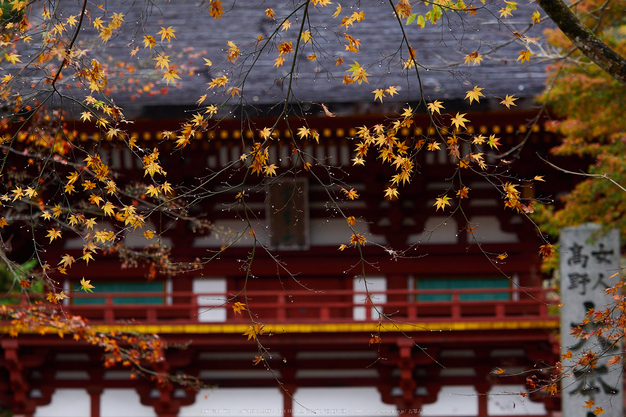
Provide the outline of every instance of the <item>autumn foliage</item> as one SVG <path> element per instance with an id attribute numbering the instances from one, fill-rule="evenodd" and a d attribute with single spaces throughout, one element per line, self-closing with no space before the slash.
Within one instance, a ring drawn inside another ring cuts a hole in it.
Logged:
<path id="1" fill-rule="evenodd" d="M 162 360 L 164 345 L 159 338 L 122 333 L 104 334 L 93 331 L 82 318 L 63 314 L 63 301 L 69 296 L 58 283 L 78 263 L 93 266 L 103 256 L 118 256 L 123 267 L 146 266 L 148 280 L 204 267 L 220 254 L 186 263 L 172 258 L 162 236 L 172 223 L 183 222 L 192 231 L 210 233 L 213 225 L 194 213 L 194 206 L 216 194 L 211 188 L 220 174 L 238 171 L 249 181 L 264 185 L 276 177 L 309 175 L 327 190 L 328 200 L 346 219 L 345 241 L 338 249 L 359 251 L 371 242 L 354 228 L 357 219 L 341 210 L 338 202 L 359 200 L 359 190 L 348 184 L 327 181 L 324 160 L 307 153 L 308 145 L 321 142 L 320 132 L 307 124 L 307 114 L 295 92 L 299 71 L 324 71 L 338 88 L 367 88 L 370 103 L 398 102 L 401 88 L 375 75 L 377 62 L 364 62 L 359 55 L 368 47 L 358 36 L 358 27 L 376 19 L 365 7 L 348 7 L 325 0 L 296 1 L 291 7 L 258 7 L 258 18 L 268 22 L 269 30 L 262 35 L 227 40 L 215 56 L 177 44 L 186 28 L 136 12 L 129 5 L 99 5 L 85 1 L 59 12 L 54 2 L 34 3 L 24 0 L 2 1 L 0 91 L 2 105 L 1 144 L 0 226 L 3 240 L 0 256 L 22 298 L 33 296 L 39 301 L 30 305 L 2 305 L 3 318 L 11 321 L 13 336 L 25 331 L 65 334 L 104 348 L 106 366 L 118 363 L 140 370 Z M 510 179 L 507 160 L 487 157 L 503 148 L 498 134 L 484 135 L 473 130 L 469 113 L 422 94 L 412 103 L 399 104 L 384 123 L 354 127 L 353 166 L 385 166 L 391 174 L 380 199 L 395 200 L 420 173 L 418 158 L 443 150 L 455 165 L 448 182 L 431 204 L 433 213 L 460 214 L 474 195 L 463 174 L 471 172 L 491 182 L 502 199 L 502 208 L 525 215 L 534 212 L 533 202 L 520 194 L 523 185 L 543 181 L 542 177 Z M 493 5 L 482 1 L 417 2 L 401 0 L 384 8 L 399 27 L 398 51 L 384 61 L 421 89 L 422 52 L 414 48 L 409 35 L 441 22 L 447 15 L 469 22 L 479 13 L 503 23 L 501 37 L 492 48 L 464 47 L 445 63 L 445 68 L 478 67 L 505 46 L 515 43 L 511 65 L 528 66 L 542 51 L 530 31 L 543 20 L 538 9 L 521 16 L 525 23 L 516 29 L 505 20 L 518 13 L 515 0 Z M 572 119 L 556 122 L 553 127 L 567 137 L 559 153 L 586 153 L 598 158 L 597 172 L 623 172 L 623 120 L 614 113 L 625 94 L 595 70 L 563 61 L 557 65 L 549 103 Z M 285 92 L 273 109 L 275 117 L 261 125 L 253 123 L 243 110 L 240 137 L 245 150 L 220 170 L 186 185 L 170 182 L 165 161 L 169 155 L 183 155 L 197 135 L 216 137 L 220 120 L 230 116 L 229 108 L 250 109 L 247 80 L 255 70 L 256 61 L 269 57 L 275 71 L 285 71 L 279 81 Z M 153 146 L 141 146 L 118 96 L 130 103 L 162 96 L 203 71 L 211 75 L 184 123 L 159 132 Z M 606 219 L 620 202 L 601 188 L 607 183 L 591 182 L 570 197 L 579 204 L 576 212 L 589 214 L 581 221 Z M 143 172 L 143 177 L 125 184 L 99 154 L 110 142 L 123 146 Z M 493 95 L 487 85 L 466 83 L 463 100 L 465 107 L 477 106 L 489 98 L 504 111 L 515 109 L 519 99 L 513 94 Z M 202 1 L 208 27 L 238 9 L 219 0 Z M 80 258 L 67 253 L 51 260 L 44 252 L 72 237 L 83 242 Z M 22 228 L 30 234 L 27 256 L 9 253 L 6 242 Z M 276 165 L 269 154 L 281 139 L 289 148 L 293 164 L 287 168 Z M 232 204 L 248 214 L 247 187 L 242 183 L 228 186 L 237 194 Z M 125 40 L 127 60 L 106 54 L 107 48 L 119 38 Z M 256 341 L 264 332 L 263 324 L 252 320 L 243 337 Z M 622 48 L 620 30 L 610 31 L 613 20 L 606 20 L 607 40 Z M 540 234 L 537 247 L 542 257 L 552 256 L 553 246 Z M 75 276 L 84 291 L 98 291 L 98 281 Z M 430 126 L 426 132 L 414 125 L 417 113 L 428 115 Z M 249 236 L 256 245 L 262 246 L 249 221 L 238 236 Z M 336 117 L 325 103 L 308 103 L 326 118 Z M 29 276 L 19 273 L 27 260 L 36 259 L 37 267 Z M 234 313 L 250 313 L 246 301 L 232 301 Z M 140 248 L 124 244 L 129 235 L 146 243 Z M 593 202 L 597 216 L 590 218 L 592 211 L 579 202 Z M 333 41 L 342 53 L 327 52 Z M 303 70 L 305 64 L 319 65 L 320 70 Z M 476 226 L 469 223 L 462 227 L 472 235 Z M 493 259 L 505 259 L 507 254 L 486 254 Z M 33 282 L 40 283 L 40 293 L 33 291 Z"/>

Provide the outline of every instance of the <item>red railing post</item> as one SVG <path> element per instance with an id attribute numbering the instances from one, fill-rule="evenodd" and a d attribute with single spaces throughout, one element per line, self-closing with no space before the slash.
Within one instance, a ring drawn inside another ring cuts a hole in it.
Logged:
<path id="1" fill-rule="evenodd" d="M 278 296 L 278 300 L 277 319 L 281 321 L 285 321 L 287 316 L 286 311 L 286 301 L 284 293 L 281 292 Z"/>
<path id="2" fill-rule="evenodd" d="M 461 317 L 461 311 L 460 298 L 458 293 L 454 292 L 452 295 L 452 301 L 451 314 L 453 319 L 460 319 Z"/>
<path id="3" fill-rule="evenodd" d="M 149 322 L 156 322 L 158 321 L 157 312 L 155 308 L 148 308 L 147 311 L 147 315 L 146 320 Z"/>
<path id="4" fill-rule="evenodd" d="M 115 317 L 113 309 L 113 302 L 112 297 L 109 293 L 105 295 L 106 299 L 105 304 L 104 318 L 105 322 L 110 323 L 111 323 L 115 321 Z"/>
<path id="5" fill-rule="evenodd" d="M 324 306 L 323 305 L 320 309 L 320 320 L 325 321 L 331 320 L 330 319 L 330 310 L 328 307 Z"/>
<path id="6" fill-rule="evenodd" d="M 505 313 L 505 305 L 502 303 L 498 303 L 495 307 L 495 312 L 496 318 L 504 318 L 506 314 Z"/>
<path id="7" fill-rule="evenodd" d="M 408 313 L 408 319 L 417 319 L 417 304 L 416 306 L 417 300 L 409 305 L 407 313 Z"/>

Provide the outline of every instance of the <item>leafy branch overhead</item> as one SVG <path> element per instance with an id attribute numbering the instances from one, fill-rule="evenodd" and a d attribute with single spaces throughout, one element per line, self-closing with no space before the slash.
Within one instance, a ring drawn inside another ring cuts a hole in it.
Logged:
<path id="1" fill-rule="evenodd" d="M 280 277 L 298 278 L 271 250 L 263 218 L 272 210 L 262 204 L 272 185 L 306 177 L 331 215 L 341 219 L 339 250 L 356 254 L 364 271 L 368 264 L 365 252 L 403 253 L 376 242 L 362 227 L 373 223 L 349 210 L 378 199 L 403 208 L 412 187 L 424 183 L 427 161 L 447 161 L 418 204 L 430 216 L 456 216 L 466 222 L 459 228 L 479 245 L 466 212 L 489 186 L 506 212 L 526 217 L 534 211 L 535 198 L 523 192 L 544 179 L 539 175 L 512 175 L 509 161 L 500 154 L 509 146 L 500 131 L 482 132 L 477 121 L 485 107 L 494 106 L 507 115 L 525 106 L 518 86 L 490 84 L 491 64 L 497 62 L 505 80 L 521 78 L 541 89 L 544 77 L 527 77 L 530 67 L 554 56 L 542 35 L 542 16 L 538 9 L 512 1 L 419 1 L 331 3 L 327 0 L 236 2 L 213 0 L 201 2 L 112 2 L 108 3 L 12 0 L 0 3 L 2 34 L 0 45 L 0 227 L 2 235 L 0 257 L 19 293 L 43 304 L 3 306 L 2 317 L 11 320 L 13 337 L 24 331 L 54 332 L 101 346 L 109 352 L 105 365 L 120 364 L 141 371 L 144 362 L 159 363 L 166 345 L 158 339 L 127 334 L 108 335 L 94 331 L 82 318 L 65 315 L 64 308 L 78 291 L 99 293 L 98 278 L 85 274 L 116 256 L 122 269 L 138 268 L 148 280 L 204 270 L 237 247 L 253 248 L 241 261 L 246 286 L 252 277 L 258 249 L 274 263 Z M 591 59 L 623 83 L 623 64 L 578 21 L 572 23 L 559 0 L 539 0 L 539 4 Z M 233 313 L 251 321 L 243 336 L 259 346 L 259 364 L 267 352 L 259 339 L 269 334 L 245 297 L 245 289 L 232 300 Z M 215 252 L 192 258 L 172 247 L 185 234 L 218 242 Z M 350 107 L 363 108 L 368 118 L 364 125 L 338 127 Z M 370 191 L 357 178 L 375 172 L 385 185 Z M 539 233 L 537 251 L 546 257 L 552 254 L 551 244 Z M 234 231 L 217 224 L 214 214 L 242 227 Z M 327 149 L 343 140 L 351 146 L 334 154 Z M 487 40 L 478 28 L 484 25 L 496 28 Z M 12 253 L 12 238 L 29 242 Z M 489 260 L 503 261 L 508 255 L 486 254 Z M 27 262 L 35 262 L 28 279 L 23 272 Z M 74 282 L 79 290 L 68 291 L 63 281 Z M 180 17 L 186 9 L 190 23 L 183 25 Z M 203 163 L 188 164 L 202 152 Z M 284 205 L 288 208 L 296 197 L 294 192 Z M 533 125 L 514 128 L 530 133 Z"/>

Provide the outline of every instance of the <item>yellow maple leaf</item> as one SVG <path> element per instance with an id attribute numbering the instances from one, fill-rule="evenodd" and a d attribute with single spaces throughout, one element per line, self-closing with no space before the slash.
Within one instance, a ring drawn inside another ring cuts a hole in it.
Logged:
<path id="1" fill-rule="evenodd" d="M 465 63 L 469 66 L 470 64 L 479 65 L 483 58 L 482 57 L 477 51 L 476 51 L 469 54 L 464 57 L 464 63 Z"/>
<path id="2" fill-rule="evenodd" d="M 228 40 L 227 44 L 229 48 L 228 47 L 227 54 L 227 60 L 230 62 L 235 62 L 237 58 L 238 58 L 240 54 L 240 50 L 239 49 L 234 42 Z"/>
<path id="3" fill-rule="evenodd" d="M 13 201 L 15 201 L 22 198 L 24 196 L 24 192 L 21 187 L 16 187 L 12 192 L 14 196 L 13 199 Z"/>
<path id="4" fill-rule="evenodd" d="M 429 142 L 427 146 L 427 150 L 430 151 L 440 150 L 441 149 L 440 144 L 441 143 L 435 142 Z"/>
<path id="5" fill-rule="evenodd" d="M 275 176 L 276 174 L 276 170 L 278 167 L 274 164 L 270 164 L 272 165 L 268 165 L 263 168 L 266 176 Z"/>
<path id="6" fill-rule="evenodd" d="M 475 100 L 479 103 L 479 98 L 484 96 L 481 91 L 484 89 L 477 86 L 476 86 L 471 90 L 467 91 L 466 94 L 465 99 L 469 99 L 470 104 L 472 104 L 473 100 Z"/>
<path id="7" fill-rule="evenodd" d="M 259 133 L 262 139 L 266 140 L 270 138 L 271 138 L 272 130 L 272 129 L 266 127 L 259 131 Z"/>
<path id="8" fill-rule="evenodd" d="M 157 62 L 156 64 L 156 68 L 165 69 L 169 69 L 169 63 L 170 61 L 169 56 L 160 54 L 156 56 L 158 57 L 152 58 Z"/>
<path id="9" fill-rule="evenodd" d="M 144 44 L 144 48 L 148 48 L 152 49 L 157 44 L 155 38 L 149 35 L 145 35 L 143 39 Z"/>
<path id="10" fill-rule="evenodd" d="M 436 100 L 434 102 L 430 103 L 427 104 L 427 107 L 431 114 L 437 113 L 440 114 L 440 110 L 443 109 L 444 109 L 444 107 L 440 101 Z"/>
<path id="11" fill-rule="evenodd" d="M 168 182 L 164 182 L 161 186 L 161 192 L 164 194 L 171 194 L 173 193 L 173 189 L 171 188 L 171 184 Z"/>
<path id="12" fill-rule="evenodd" d="M 334 18 L 338 17 L 342 10 L 342 8 L 340 4 L 338 2 L 338 4 L 335 11 L 333 15 L 333 19 Z"/>
<path id="13" fill-rule="evenodd" d="M 94 259 L 92 255 L 93 254 L 89 252 L 85 252 L 81 258 L 82 259 L 86 262 L 87 266 L 89 262 L 89 261 L 93 261 Z"/>
<path id="14" fill-rule="evenodd" d="M 80 282 L 81 287 L 81 291 L 82 290 L 86 292 L 92 293 L 94 288 L 96 288 L 94 286 L 90 284 L 90 280 L 87 280 L 83 277 Z"/>
<path id="15" fill-rule="evenodd" d="M 541 16 L 538 10 L 536 10 L 532 15 L 532 17 L 533 25 L 541 22 Z"/>
<path id="16" fill-rule="evenodd" d="M 156 33 L 161 35 L 161 40 L 162 42 L 165 38 L 169 43 L 171 39 L 172 38 L 176 38 L 174 34 L 176 31 L 172 29 L 171 25 L 167 28 L 161 27 L 161 30 Z"/>
<path id="17" fill-rule="evenodd" d="M 114 210 L 115 206 L 110 202 L 106 202 L 102 208 L 102 209 L 104 212 L 105 216 L 109 216 L 113 217 L 114 215 Z"/>
<path id="18" fill-rule="evenodd" d="M 91 218 L 89 219 L 85 219 L 85 227 L 88 229 L 93 229 L 93 225 L 94 227 L 96 224 L 96 220 L 95 218 Z"/>
<path id="19" fill-rule="evenodd" d="M 440 198 L 436 198 L 436 202 L 435 202 L 434 206 L 436 206 L 436 211 L 438 211 L 440 209 L 444 210 L 446 205 L 450 205 L 450 198 L 446 195 L 444 195 L 444 196 Z"/>
<path id="20" fill-rule="evenodd" d="M 58 301 L 62 301 L 63 299 L 70 298 L 64 293 L 66 292 L 62 291 L 59 293 L 54 295 L 58 303 Z"/>
<path id="21" fill-rule="evenodd" d="M 512 16 L 512 12 L 511 8 L 507 7 L 506 7 L 499 10 L 500 16 L 501 18 L 505 18 L 505 19 L 510 16 Z"/>
<path id="22" fill-rule="evenodd" d="M 221 77 L 213 78 L 209 84 L 208 82 L 209 88 L 211 88 L 220 87 L 226 85 L 228 82 L 228 78 L 225 76 L 219 76 Z"/>
<path id="23" fill-rule="evenodd" d="M 71 267 L 71 265 L 75 262 L 75 258 L 68 254 L 65 254 L 61 259 L 61 261 L 57 264 L 60 265 L 65 268 L 67 267 Z"/>
<path id="24" fill-rule="evenodd" d="M 505 98 L 499 103 L 509 108 L 511 107 L 509 106 L 515 106 L 517 105 L 513 102 L 518 99 L 511 95 L 506 95 Z"/>
<path id="25" fill-rule="evenodd" d="M 376 89 L 372 92 L 375 96 L 374 102 L 375 101 L 378 99 L 379 99 L 382 104 L 383 100 L 384 96 L 385 98 L 385 91 L 381 89 Z"/>
<path id="26" fill-rule="evenodd" d="M 398 94 L 397 87 L 393 86 L 389 86 L 385 91 L 385 93 L 389 94 L 392 98 L 395 94 Z"/>
<path id="27" fill-rule="evenodd" d="M 397 199 L 399 197 L 399 193 L 396 187 L 389 187 L 385 189 L 385 198 L 391 200 Z"/>
<path id="28" fill-rule="evenodd" d="M 311 132 L 310 129 L 304 126 L 299 128 L 298 127 L 297 134 L 300 139 L 305 139 L 309 137 Z"/>
<path id="29" fill-rule="evenodd" d="M 285 58 L 283 56 L 279 56 L 278 59 L 277 57 L 273 66 L 277 68 L 283 65 L 285 61 Z"/>
<path id="30" fill-rule="evenodd" d="M 518 56 L 517 61 L 521 61 L 523 63 L 530 60 L 530 57 L 534 54 L 529 50 L 524 50 L 526 51 L 521 51 Z"/>
<path id="31" fill-rule="evenodd" d="M 46 237 L 50 238 L 50 243 L 54 240 L 61 237 L 61 232 L 60 230 L 56 228 L 51 228 L 53 229 L 48 229 L 48 233 L 47 233 Z"/>
<path id="32" fill-rule="evenodd" d="M 457 128 L 461 127 L 465 128 L 465 122 L 469 122 L 470 121 L 466 119 L 463 117 L 467 114 L 460 114 L 458 111 L 457 114 L 454 118 L 451 119 L 451 124 L 455 126 Z"/>
<path id="33" fill-rule="evenodd" d="M 37 196 L 37 191 L 31 187 L 30 186 L 25 189 L 24 192 L 24 194 L 31 199 Z"/>
<path id="34" fill-rule="evenodd" d="M 358 82 L 359 86 L 362 82 L 364 82 L 368 83 L 367 77 L 370 74 L 365 71 L 365 69 L 356 61 L 352 61 L 355 63 L 354 64 L 350 66 L 349 72 L 352 72 L 352 80 L 356 82 Z"/>
<path id="35" fill-rule="evenodd" d="M 17 62 L 21 63 L 21 60 L 18 58 L 21 56 L 15 53 L 11 53 L 9 54 L 5 54 L 5 59 L 15 65 Z"/>
<path id="36" fill-rule="evenodd" d="M 153 185 L 150 185 L 146 187 L 146 194 L 149 196 L 153 197 L 157 197 L 159 193 L 158 187 L 157 187 Z"/>
<path id="37" fill-rule="evenodd" d="M 177 75 L 178 71 L 173 69 L 171 69 L 164 73 L 163 78 L 164 79 L 166 80 L 166 84 L 169 85 L 170 82 L 175 83 L 176 81 L 174 80 L 179 79 L 181 78 Z"/>

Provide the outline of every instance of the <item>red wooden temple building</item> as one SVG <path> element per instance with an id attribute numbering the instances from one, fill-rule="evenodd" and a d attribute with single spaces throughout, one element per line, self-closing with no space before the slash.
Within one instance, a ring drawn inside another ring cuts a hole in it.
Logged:
<path id="1" fill-rule="evenodd" d="M 299 219 L 308 226 L 303 235 L 305 245 L 273 252 L 297 276 L 276 275 L 277 261 L 263 252 L 256 254 L 243 296 L 246 274 L 241 265 L 250 253 L 251 240 L 240 240 L 205 268 L 175 277 L 159 277 L 147 282 L 145 268 L 123 268 L 116 256 L 97 260 L 98 269 L 77 265 L 72 270 L 72 277 L 89 277 L 98 289 L 93 295 L 77 292 L 79 278 L 65 279 L 70 299 L 63 309 L 86 318 L 101 330 L 123 329 L 158 334 L 169 344 L 189 346 L 168 352 L 164 370 L 198 376 L 205 384 L 219 388 L 273 388 L 284 398 L 279 409 L 294 410 L 299 390 L 335 387 L 372 387 L 383 402 L 409 414 L 441 401 L 445 388 L 462 386 L 476 394 L 473 415 L 498 415 L 488 394 L 523 389 L 527 375 L 499 376 L 493 370 L 532 370 L 549 365 L 559 357 L 555 336 L 559 321 L 549 310 L 554 301 L 543 287 L 537 238 L 532 225 L 513 210 L 504 210 L 498 192 L 481 185 L 481 179 L 469 180 L 477 202 L 465 209 L 477 241 L 467 232 L 465 217 L 437 213 L 431 205 L 439 191 L 428 185 L 443 181 L 454 167 L 445 151 L 422 163 L 427 179 L 407 186 L 398 201 L 380 199 L 387 178 L 360 167 L 351 167 L 350 133 L 341 126 L 357 126 L 361 121 L 356 117 L 325 121 L 319 146 L 331 165 L 341 166 L 345 175 L 355 179 L 361 199 L 344 204 L 367 239 L 387 247 L 412 247 L 402 254 L 368 243 L 362 251 L 367 263 L 363 280 L 358 251 L 336 249 L 349 238 L 342 218 L 336 221 L 323 202 L 324 189 L 302 177 L 297 184 L 303 191 Z M 100 350 L 54 335 L 22 334 L 16 338 L 2 337 L 1 404 L 16 415 L 33 416 L 61 390 L 87 389 L 90 416 L 119 415 L 100 412 L 103 394 L 111 389 L 135 390 L 142 405 L 152 407 L 156 416 L 200 415 L 201 409 L 214 409 L 203 397 L 175 386 L 161 387 L 144 379 L 131 379 L 128 370 L 103 368 Z M 168 168 L 172 182 L 199 175 L 206 165 L 218 167 L 239 151 L 226 122 L 220 139 L 209 142 L 198 139 L 185 159 L 173 158 Z M 172 245 L 171 257 L 191 262 L 225 245 L 216 232 L 201 234 L 175 227 L 162 235 Z M 501 134 L 505 144 L 515 144 L 529 114 L 512 112 L 492 123 L 493 115 L 473 115 L 472 119 L 485 121 L 475 128 Z M 250 323 L 250 316 L 233 313 L 232 304 L 246 296 L 255 320 L 264 324 L 266 333 L 259 338 L 270 353 L 266 360 L 272 371 L 252 362 L 258 354 L 257 344 L 243 336 Z M 215 226 L 235 227 L 232 214 L 226 209 L 235 198 L 233 191 L 211 200 L 202 210 Z M 124 149 L 111 144 L 103 153 L 113 168 L 131 178 L 143 170 L 124 164 Z M 555 139 L 538 125 L 530 135 L 529 153 L 549 147 Z M 524 192 L 554 195 L 563 184 L 556 175 L 546 174 L 547 183 Z M 251 194 L 261 229 L 271 209 L 262 195 Z M 83 244 L 67 240 L 51 258 L 67 253 L 81 257 Z M 546 417 L 558 409 L 558 400 L 542 397 Z M 537 165 L 523 164 L 519 175 L 537 175 Z M 151 141 L 152 130 L 137 132 L 143 141 Z M 194 405 L 196 414 L 178 414 Z M 310 408 L 327 409 L 318 402 Z M 271 229 L 264 238 L 270 243 Z"/>
<path id="2" fill-rule="evenodd" d="M 249 183 L 249 221 L 259 241 L 275 249 L 270 253 L 257 249 L 251 262 L 252 239 L 232 234 L 246 225 L 234 191 L 218 185 L 207 191 L 215 194 L 193 209 L 213 227 L 201 232 L 175 222 L 160 235 L 172 258 L 189 263 L 212 256 L 225 244 L 229 248 L 205 266 L 177 276 L 159 275 L 148 281 L 146 268 L 122 265 L 116 256 L 100 256 L 94 266 L 76 263 L 67 277 L 59 277 L 70 297 L 61 307 L 67 312 L 88 318 L 91 325 L 103 331 L 125 330 L 157 334 L 173 347 L 159 371 L 196 376 L 208 387 L 199 392 L 174 385 L 159 385 L 145 378 L 132 378 L 127 368 L 103 368 L 101 350 L 57 336 L 25 333 L 9 338 L 9 324 L 0 322 L 0 409 L 15 416 L 141 416 L 264 415 L 371 416 L 384 414 L 443 416 L 559 415 L 560 399 L 537 394 L 526 398 L 519 394 L 530 375 L 545 376 L 560 354 L 556 336 L 560 320 L 550 307 L 555 303 L 540 271 L 539 247 L 542 243 L 533 224 L 516 211 L 504 209 L 500 191 L 470 169 L 463 176 L 473 195 L 463 211 L 436 211 L 433 204 L 456 167 L 445 149 L 419 157 L 420 174 L 392 202 L 383 198 L 390 173 L 353 164 L 355 127 L 383 122 L 386 114 L 401 112 L 402 101 L 383 107 L 362 104 L 372 93 L 347 95 L 302 78 L 300 88 L 311 102 L 324 102 L 338 117 L 312 116 L 307 123 L 321 135 L 305 148 L 326 165 L 260 187 L 244 178 L 243 170 L 224 173 L 214 184 Z M 519 182 L 523 199 L 555 199 L 572 181 L 553 171 L 538 158 L 556 144 L 556 137 L 545 130 L 544 121 L 528 124 L 536 115 L 528 100 L 543 87 L 543 67 L 525 67 L 514 83 L 500 61 L 472 69 L 474 79 L 496 81 L 498 95 L 512 86 L 523 93 L 517 109 L 506 110 L 495 98 L 468 109 L 462 101 L 468 84 L 442 81 L 442 72 L 425 76 L 423 86 L 429 97 L 445 100 L 447 112 L 466 112 L 473 132 L 499 136 L 504 149 L 526 142 L 509 166 L 511 181 L 544 175 L 546 182 Z M 236 160 L 243 152 L 247 131 L 237 119 L 224 119 L 215 131 L 198 134 L 184 152 L 171 152 L 176 144 L 160 140 L 159 131 L 178 129 L 185 105 L 198 99 L 189 92 L 205 90 L 206 80 L 184 82 L 181 90 L 145 103 L 131 103 L 137 121 L 129 128 L 140 147 L 150 149 L 159 144 L 170 183 L 187 184 Z M 123 184 L 145 175 L 123 144 L 104 140 L 99 154 Z M 66 253 L 80 258 L 83 241 L 68 237 L 41 256 L 54 261 Z M 352 236 L 339 209 L 358 220 L 354 227 L 368 239 L 361 253 L 354 248 L 338 251 Z M 329 203 L 327 189 L 342 181 L 359 192 L 359 200 Z M 258 338 L 266 349 L 262 363 L 254 364 L 260 346 L 243 335 L 253 320 L 264 325 L 265 333 Z M 270 149 L 270 158 L 281 170 L 291 165 L 291 148 L 278 144 Z M 400 136 L 429 135 L 429 122 L 426 115 L 416 116 L 414 125 L 398 132 Z M 14 234 L 14 252 L 27 247 L 28 238 L 7 226 L 2 235 Z M 271 107 L 273 93 L 259 88 L 259 106 Z M 83 276 L 97 287 L 92 295 L 77 291 Z M 98 131 L 81 130 L 78 141 L 98 141 Z M 140 235 L 126 237 L 127 246 L 144 247 L 147 241 Z M 200 17 L 190 12 L 185 17 L 188 27 L 201 27 Z M 249 313 L 236 314 L 231 307 L 238 301 L 247 302 Z M 210 41 L 208 52 L 225 44 L 223 33 Z M 286 192 L 294 196 L 292 205 L 281 200 Z M 362 38 L 378 36 L 372 27 Z M 491 156 L 489 163 L 502 166 L 501 160 Z M 263 118 L 255 118 L 254 125 L 264 127 Z M 431 36 L 444 36 L 433 26 Z M 426 35 L 419 42 L 434 42 Z"/>

